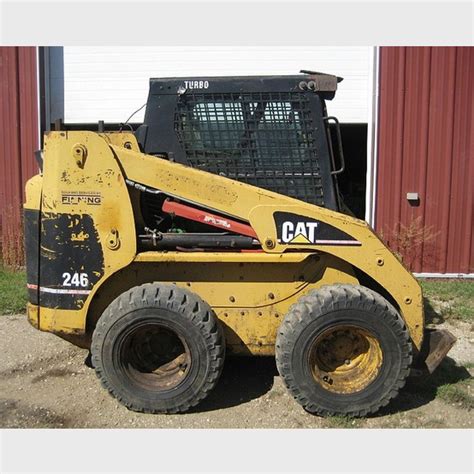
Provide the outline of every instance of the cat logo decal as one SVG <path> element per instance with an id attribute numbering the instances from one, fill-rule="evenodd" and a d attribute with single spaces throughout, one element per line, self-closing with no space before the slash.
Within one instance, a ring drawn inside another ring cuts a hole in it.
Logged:
<path id="1" fill-rule="evenodd" d="M 301 245 L 361 245 L 361 243 L 346 233 L 326 223 L 308 217 L 286 212 L 275 212 L 274 216 L 277 233 L 277 239 L 280 244 Z"/>

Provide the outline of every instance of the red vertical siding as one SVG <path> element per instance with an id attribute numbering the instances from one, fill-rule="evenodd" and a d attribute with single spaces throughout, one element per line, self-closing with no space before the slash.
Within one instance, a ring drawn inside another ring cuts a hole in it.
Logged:
<path id="1" fill-rule="evenodd" d="M 381 48 L 380 69 L 379 136 L 376 214 L 376 228 L 396 251 L 404 254 L 405 260 L 415 272 L 450 273 L 473 273 L 473 229 L 474 127 L 473 118 L 474 96 L 474 48 L 452 47 L 422 47 L 394 48 Z M 415 206 L 406 200 L 407 192 L 418 192 L 421 200 Z"/>
<path id="2" fill-rule="evenodd" d="M 26 180 L 37 172 L 37 168 L 33 153 L 38 147 L 38 120 L 36 48 L 32 47 L 0 47 L 0 128 L 2 132 L 2 139 L 0 145 L 0 220 L 0 238 L 3 263 L 11 265 L 23 264 L 22 225 L 21 207 L 24 200 L 24 187 Z"/>

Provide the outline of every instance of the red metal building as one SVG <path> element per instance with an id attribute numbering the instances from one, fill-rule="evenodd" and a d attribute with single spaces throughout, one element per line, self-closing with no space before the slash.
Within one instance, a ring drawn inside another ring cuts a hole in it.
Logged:
<path id="1" fill-rule="evenodd" d="M 473 273 L 474 242 L 472 235 L 473 225 L 474 153 L 474 47 L 399 47 L 395 48 L 380 48 L 379 106 L 376 205 L 376 229 L 383 234 L 394 249 L 400 248 L 414 271 L 441 274 Z M 407 197 L 408 192 L 416 195 Z"/>
<path id="2" fill-rule="evenodd" d="M 23 252 L 21 208 L 24 198 L 24 185 L 27 179 L 36 173 L 38 169 L 32 153 L 39 148 L 37 57 L 37 47 L 0 47 L 0 128 L 2 132 L 0 166 L 0 242 L 2 261 L 8 265 L 21 265 L 24 261 Z"/>
<path id="3" fill-rule="evenodd" d="M 377 142 L 372 158 L 375 164 L 372 177 L 376 185 L 374 204 L 375 227 L 393 249 L 401 253 L 414 272 L 455 276 L 460 274 L 473 276 L 473 223 L 474 133 L 473 106 L 474 48 L 454 47 L 383 47 L 379 49 L 378 114 L 375 133 Z M 0 240 L 4 264 L 22 264 L 21 205 L 24 199 L 24 182 L 38 170 L 32 154 L 39 146 L 39 118 L 37 48 L 0 47 L 0 72 L 1 94 L 0 110 L 2 137 L 0 167 Z"/>

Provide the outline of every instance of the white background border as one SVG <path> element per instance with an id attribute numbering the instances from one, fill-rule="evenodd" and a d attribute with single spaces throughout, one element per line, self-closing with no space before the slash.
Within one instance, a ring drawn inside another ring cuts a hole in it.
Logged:
<path id="1" fill-rule="evenodd" d="M 471 1 L 372 1 L 362 2 L 333 0 L 329 2 L 301 1 L 271 3 L 267 1 L 237 3 L 226 0 L 204 3 L 197 1 L 152 2 L 70 1 L 10 0 L 0 2 L 0 44 L 5 45 L 255 45 L 287 46 L 298 45 L 473 45 L 473 6 Z M 449 472 L 473 472 L 473 430 L 168 430 L 151 430 L 3 430 L 0 435 L 0 472 L 325 472 Z"/>
<path id="2" fill-rule="evenodd" d="M 472 433 L 466 430 L 303 430 L 165 430 L 136 430 L 5 430 L 2 435 L 2 449 L 4 458 L 1 465 L 5 472 L 201 472 L 217 473 L 238 472 L 332 472 L 390 473 L 423 472 L 472 473 Z"/>
<path id="3" fill-rule="evenodd" d="M 473 39 L 472 20 L 473 5 L 471 0 L 432 1 L 422 0 L 405 1 L 375 0 L 362 2 L 343 0 L 274 2 L 259 0 L 242 2 L 227 0 L 202 2 L 198 1 L 117 1 L 51 0 L 47 2 L 36 0 L 2 0 L 0 14 L 0 43 L 15 45 L 125 45 L 204 46 L 208 45 L 235 46 L 253 45 L 266 46 L 322 45 L 343 46 L 402 45 L 470 45 Z"/>

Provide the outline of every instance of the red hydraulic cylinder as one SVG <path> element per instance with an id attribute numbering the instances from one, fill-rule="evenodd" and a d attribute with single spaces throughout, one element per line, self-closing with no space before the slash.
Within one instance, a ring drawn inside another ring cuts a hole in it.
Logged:
<path id="1" fill-rule="evenodd" d="M 257 239 L 257 235 L 250 225 L 241 223 L 228 218 L 216 215 L 206 211 L 197 209 L 183 204 L 168 200 L 165 200 L 163 204 L 162 210 L 167 213 L 172 213 L 180 217 L 203 223 L 212 226 L 242 235 L 253 237 Z"/>

